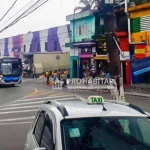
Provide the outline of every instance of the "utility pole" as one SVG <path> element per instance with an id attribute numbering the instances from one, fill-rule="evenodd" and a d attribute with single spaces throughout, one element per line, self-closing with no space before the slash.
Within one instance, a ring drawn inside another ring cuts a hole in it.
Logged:
<path id="1" fill-rule="evenodd" d="M 110 67 L 110 72 L 111 78 L 114 78 L 116 80 L 117 86 L 116 100 L 122 100 L 124 101 L 125 99 L 123 86 L 123 82 L 122 78 L 121 69 L 120 52 L 118 48 L 118 45 L 116 44 L 117 40 L 115 33 L 117 32 L 117 21 L 116 16 L 114 12 L 114 6 L 110 6 L 110 7 L 111 8 L 103 7 L 103 12 L 105 12 L 104 17 L 104 31 L 106 42 L 106 47 L 109 55 Z M 103 4 L 105 4 L 105 1 L 103 0 Z M 106 8 L 106 10 L 104 9 Z"/>

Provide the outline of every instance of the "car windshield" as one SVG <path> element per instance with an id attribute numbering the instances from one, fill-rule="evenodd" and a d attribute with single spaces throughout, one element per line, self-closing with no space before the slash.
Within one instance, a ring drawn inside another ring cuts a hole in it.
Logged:
<path id="1" fill-rule="evenodd" d="M 1 66 L 1 73 L 4 75 L 16 75 L 21 73 L 21 64 L 19 63 L 2 63 Z"/>
<path id="2" fill-rule="evenodd" d="M 63 120 L 61 123 L 62 136 L 63 146 L 63 150 L 81 150 L 85 149 L 96 150 L 150 150 L 150 119 L 146 118 L 126 117 L 107 117 L 109 118 L 104 117 L 102 118 L 91 118 L 75 119 Z"/>

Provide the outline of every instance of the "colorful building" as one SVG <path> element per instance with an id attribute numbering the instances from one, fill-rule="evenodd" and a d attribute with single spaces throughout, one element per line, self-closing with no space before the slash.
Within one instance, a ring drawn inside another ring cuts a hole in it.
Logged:
<path id="1" fill-rule="evenodd" d="M 121 72 L 123 79 L 124 85 L 130 85 L 131 83 L 131 79 L 130 62 L 129 44 L 128 35 L 128 30 L 127 17 L 124 11 L 117 11 L 116 14 L 117 26 L 117 30 L 115 33 L 116 43 L 118 43 L 118 47 L 116 44 L 116 46 L 120 52 L 121 68 Z M 95 59 L 96 60 L 100 59 L 98 60 L 102 61 L 103 60 L 106 64 L 107 56 L 108 52 L 106 46 L 105 32 L 106 28 L 110 28 L 111 28 L 112 24 L 107 23 L 108 20 L 105 19 L 105 12 L 99 12 L 99 15 L 97 15 L 97 19 L 99 19 L 100 24 L 98 24 L 96 25 L 99 30 L 93 37 L 96 41 L 96 45 L 98 46 L 96 49 L 96 54 L 100 55 L 98 56 L 96 56 Z M 102 58 L 102 54 L 104 57 L 105 58 Z M 104 18 L 106 22 L 104 23 Z M 107 24 L 107 27 L 106 26 L 105 24 Z"/>
<path id="2" fill-rule="evenodd" d="M 130 15 L 129 24 L 130 28 L 129 33 L 131 58 L 131 64 L 132 78 L 132 82 L 135 83 L 140 83 L 142 82 L 149 83 L 150 79 L 150 56 L 150 27 L 149 23 L 150 19 L 150 2 L 146 2 L 146 1 L 142 3 L 142 1 L 137 1 L 132 0 L 132 4 L 134 1 L 134 5 L 128 8 L 128 11 Z"/>
<path id="3" fill-rule="evenodd" d="M 66 47 L 67 46 L 71 47 L 70 54 L 70 76 L 71 78 L 75 78 L 77 77 L 82 78 L 83 76 L 83 70 L 87 68 L 87 67 L 91 65 L 92 57 L 93 59 L 93 54 L 95 53 L 95 49 L 96 45 L 95 41 L 93 41 L 92 37 L 95 33 L 96 32 L 95 23 L 95 17 L 92 11 L 87 11 L 79 13 L 78 13 L 67 16 L 65 20 L 70 21 L 71 37 L 71 41 L 70 43 L 66 43 Z"/>
<path id="4" fill-rule="evenodd" d="M 61 26 L 33 32 L 29 32 L 25 34 L 15 36 L 2 39 L 0 39 L 0 52 L 1 56 L 7 56 L 18 57 L 22 58 L 23 61 L 28 61 L 28 63 L 33 63 L 33 57 L 35 53 L 43 53 L 46 55 L 47 53 L 51 53 L 70 52 L 70 48 L 65 47 L 65 43 L 70 42 L 70 25 L 63 25 L 65 26 Z"/>

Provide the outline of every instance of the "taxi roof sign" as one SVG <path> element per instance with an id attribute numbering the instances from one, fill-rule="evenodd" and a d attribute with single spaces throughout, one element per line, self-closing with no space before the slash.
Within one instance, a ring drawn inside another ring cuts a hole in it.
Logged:
<path id="1" fill-rule="evenodd" d="M 100 104 L 104 103 L 104 100 L 102 96 L 89 96 L 88 99 L 88 104 Z"/>

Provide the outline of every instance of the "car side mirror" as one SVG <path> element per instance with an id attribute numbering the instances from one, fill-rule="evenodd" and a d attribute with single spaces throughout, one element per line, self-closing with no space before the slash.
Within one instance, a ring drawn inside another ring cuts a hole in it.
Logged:
<path id="1" fill-rule="evenodd" d="M 34 148 L 36 149 L 32 149 L 35 150 L 46 150 L 46 148 Z"/>

